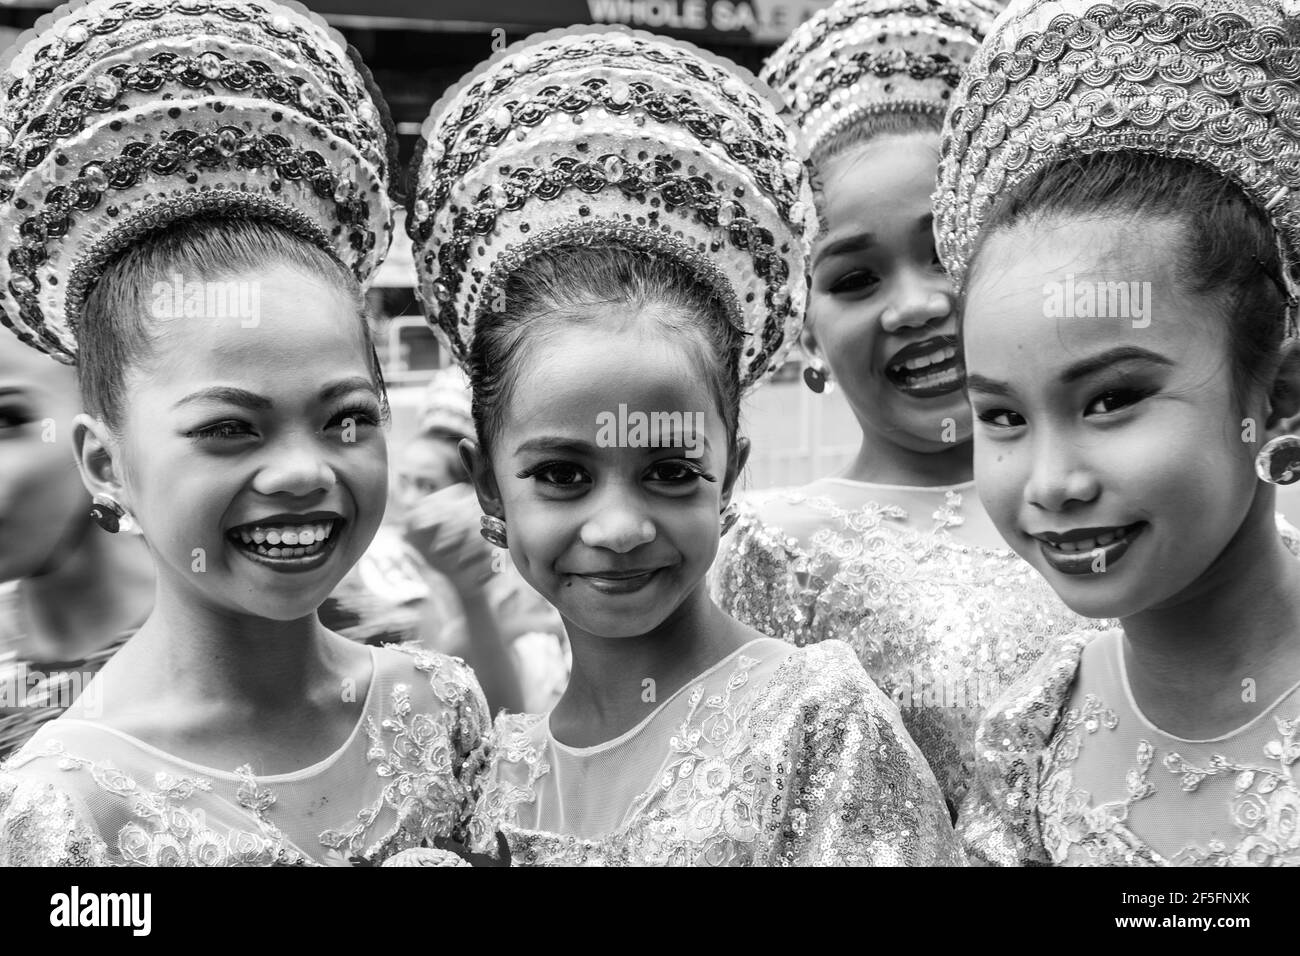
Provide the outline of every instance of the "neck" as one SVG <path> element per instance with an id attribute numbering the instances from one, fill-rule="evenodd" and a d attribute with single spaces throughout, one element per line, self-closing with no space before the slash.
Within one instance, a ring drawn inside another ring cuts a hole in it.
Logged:
<path id="1" fill-rule="evenodd" d="M 1205 738 L 1228 732 L 1253 718 L 1300 678 L 1300 564 L 1281 542 L 1274 523 L 1272 494 L 1259 493 L 1236 535 L 1207 571 L 1178 599 L 1123 619 L 1129 684 L 1140 707 L 1160 728 L 1180 737 Z"/>
<path id="2" fill-rule="evenodd" d="M 148 673 L 167 696 L 245 706 L 258 711 L 300 708 L 303 700 L 308 699 L 343 666 L 329 631 L 321 624 L 315 612 L 294 620 L 282 621 L 236 613 L 212 605 L 160 578 L 155 609 L 130 646 L 138 661 L 149 661 Z M 364 694 L 364 685 L 356 690 Z"/>
<path id="3" fill-rule="evenodd" d="M 582 746 L 603 742 L 632 728 L 678 689 L 756 636 L 715 607 L 702 581 L 682 605 L 653 631 L 639 636 L 614 638 L 593 635 L 566 619 L 565 623 L 572 650 L 572 670 L 564 696 L 554 709 L 552 727 L 563 729 L 557 735 L 566 743 Z"/>
<path id="4" fill-rule="evenodd" d="M 971 440 L 944 446 L 940 450 L 918 451 L 904 447 L 864 427 L 861 445 L 852 463 L 838 476 L 853 480 L 881 484 L 923 487 L 961 484 L 973 480 L 973 448 Z"/>
<path id="5" fill-rule="evenodd" d="M 128 535 L 109 535 L 91 527 L 57 567 L 43 574 L 25 579 L 18 585 L 19 607 L 30 642 L 30 654 L 41 660 L 69 660 L 86 656 L 108 645 L 121 633 L 139 625 L 148 613 L 154 598 L 153 565 L 141 538 Z"/>

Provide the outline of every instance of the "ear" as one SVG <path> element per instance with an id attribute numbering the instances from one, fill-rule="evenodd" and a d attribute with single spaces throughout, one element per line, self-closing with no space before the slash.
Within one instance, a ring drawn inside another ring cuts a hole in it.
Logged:
<path id="1" fill-rule="evenodd" d="M 805 321 L 799 336 L 799 344 L 807 360 L 816 359 L 825 360 L 821 352 L 813 327 L 811 319 Z"/>
<path id="2" fill-rule="evenodd" d="M 132 511 L 123 479 L 120 444 L 103 422 L 82 412 L 73 419 L 73 441 L 78 468 L 84 485 L 91 495 L 105 494 L 113 498 L 128 512 Z"/>
<path id="3" fill-rule="evenodd" d="M 724 508 L 730 504 L 738 477 L 747 463 L 751 449 L 751 444 L 749 438 L 739 435 L 736 440 L 734 452 L 729 459 L 722 489 L 722 501 Z"/>
<path id="4" fill-rule="evenodd" d="M 458 449 L 462 464 L 469 475 L 484 514 L 504 519 L 504 510 L 498 485 L 488 457 L 473 439 L 463 439 L 459 442 Z"/>
<path id="5" fill-rule="evenodd" d="M 1282 434 L 1295 434 L 1300 426 L 1300 341 L 1290 340 L 1285 344 L 1281 361 L 1269 396 L 1265 431 L 1269 438 Z"/>

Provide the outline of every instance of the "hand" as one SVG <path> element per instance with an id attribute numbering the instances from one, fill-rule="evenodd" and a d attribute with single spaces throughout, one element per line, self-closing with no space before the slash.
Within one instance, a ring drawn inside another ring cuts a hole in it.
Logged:
<path id="1" fill-rule="evenodd" d="M 481 511 L 472 487 L 466 483 L 443 488 L 421 499 L 410 509 L 405 522 L 404 536 L 408 543 L 419 552 L 433 569 L 446 576 L 461 596 L 479 595 L 493 577 L 493 548 L 478 534 Z"/>

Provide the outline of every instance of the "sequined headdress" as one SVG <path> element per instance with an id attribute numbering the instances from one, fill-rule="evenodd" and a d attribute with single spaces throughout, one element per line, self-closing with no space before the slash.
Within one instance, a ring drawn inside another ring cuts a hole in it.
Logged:
<path id="1" fill-rule="evenodd" d="M 833 136 L 869 115 L 886 112 L 930 113 L 942 117 L 964 68 L 974 55 L 998 8 L 988 0 L 839 0 L 800 25 L 769 59 L 761 75 L 788 103 L 812 153 Z"/>
<path id="2" fill-rule="evenodd" d="M 577 27 L 533 36 L 504 50 L 473 72 L 436 104 L 423 128 L 424 150 L 417 156 L 408 229 L 413 240 L 420 292 L 428 316 L 458 361 L 465 362 L 476 321 L 499 298 L 504 279 L 527 258 L 560 245 L 612 241 L 679 260 L 706 281 L 728 307 L 731 320 L 750 335 L 742 356 L 741 379 L 750 386 L 778 367 L 802 324 L 806 290 L 806 264 L 815 222 L 803 153 L 792 130 L 779 119 L 777 98 L 746 71 L 687 44 L 614 27 Z"/>
<path id="3" fill-rule="evenodd" d="M 1196 161 L 1234 182 L 1267 213 L 1278 232 L 1288 288 L 1294 298 L 1300 276 L 1300 64 L 1297 21 L 1278 0 L 1136 0 L 1115 3 L 1090 0 L 1018 0 L 1001 16 L 963 79 L 946 121 L 936 204 L 936 231 L 943 263 L 959 286 L 965 284 L 971 250 L 997 198 L 1043 168 L 1069 158 L 1104 152 L 1133 151 Z"/>
<path id="4" fill-rule="evenodd" d="M 370 77 L 340 35 L 299 4 L 237 0 L 92 0 L 60 7 L 23 35 L 0 59 L 0 318 L 26 342 L 68 363 L 76 358 L 76 326 L 85 295 L 111 256 L 142 236 L 172 221 L 200 214 L 252 215 L 278 222 L 335 254 L 365 283 L 382 258 L 391 237 L 391 211 L 385 188 L 391 160 L 390 120 Z"/>

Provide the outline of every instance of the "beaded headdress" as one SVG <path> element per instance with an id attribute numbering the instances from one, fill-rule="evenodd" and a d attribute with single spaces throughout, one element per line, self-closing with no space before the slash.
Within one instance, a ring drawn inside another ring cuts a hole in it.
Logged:
<path id="1" fill-rule="evenodd" d="M 1277 0 L 1120 0 L 1016 0 L 997 22 L 962 81 L 945 124 L 936 207 L 936 236 L 945 266 L 959 286 L 964 286 L 972 248 L 997 198 L 1037 172 L 1068 158 L 1107 152 L 1132 151 L 1195 161 L 1236 183 L 1270 218 L 1278 233 L 1286 284 L 1294 299 L 1300 275 L 1300 51 L 1297 22 Z"/>
<path id="2" fill-rule="evenodd" d="M 77 356 L 76 327 L 86 294 L 113 255 L 155 229 L 195 215 L 248 215 L 277 222 L 335 254 L 364 284 L 382 259 L 391 238 L 391 210 L 385 187 L 392 158 L 388 115 L 368 73 L 338 33 L 297 3 L 246 0 L 93 0 L 66 5 L 43 17 L 0 58 L 0 319 L 28 343 L 68 363 Z"/>
<path id="3" fill-rule="evenodd" d="M 990 0 L 839 0 L 801 24 L 768 60 L 761 75 L 788 103 L 812 154 L 833 136 L 867 116 L 887 112 L 929 113 L 941 118 L 965 67 L 974 55 L 998 9 Z"/>
<path id="4" fill-rule="evenodd" d="M 724 304 L 734 325 L 750 334 L 741 358 L 741 382 L 750 386 L 778 367 L 803 322 L 809 247 L 816 225 L 804 156 L 795 132 L 780 120 L 777 97 L 743 69 L 681 42 L 613 27 L 578 27 L 536 35 L 502 50 L 439 100 L 425 123 L 407 227 L 413 240 L 420 294 L 430 320 L 458 362 L 466 361 L 477 318 L 503 299 L 504 284 L 512 270 L 534 255 L 563 245 L 617 243 L 677 260 L 701 278 Z"/>

